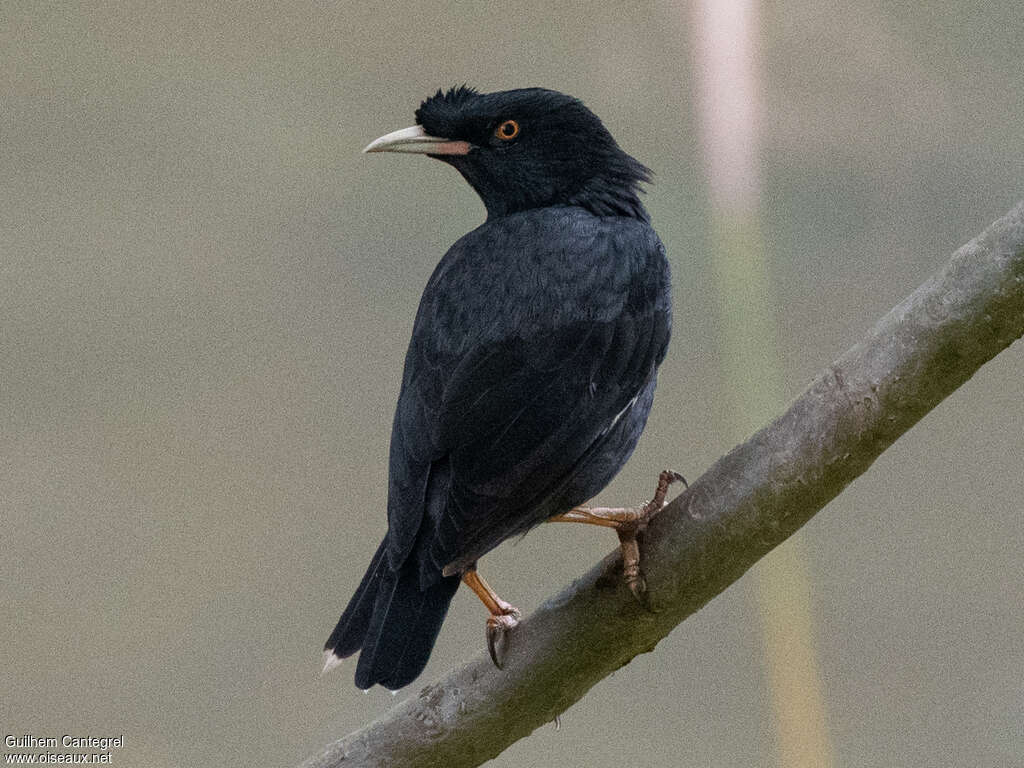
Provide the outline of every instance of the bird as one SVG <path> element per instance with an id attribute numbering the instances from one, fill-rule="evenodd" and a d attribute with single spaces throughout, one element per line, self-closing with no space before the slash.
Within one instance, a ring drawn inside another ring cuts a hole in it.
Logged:
<path id="1" fill-rule="evenodd" d="M 477 561 L 506 539 L 524 534 L 544 521 L 583 522 L 615 528 L 622 543 L 625 581 L 637 596 L 644 592 L 636 534 L 663 505 L 667 486 L 682 476 L 662 471 L 653 500 L 642 507 L 604 509 L 581 506 L 610 482 L 633 452 L 652 406 L 658 368 L 665 357 L 671 332 L 670 269 L 664 248 L 639 197 L 652 172 L 620 147 L 598 117 L 580 100 L 550 89 L 528 88 L 486 93 L 464 85 L 438 91 L 419 104 L 413 126 L 382 135 L 363 152 L 416 153 L 441 161 L 456 169 L 480 197 L 486 210 L 486 221 L 456 241 L 438 263 L 421 296 L 408 348 L 391 433 L 388 463 L 387 532 L 324 648 L 325 673 L 359 651 L 354 684 L 364 690 L 376 684 L 395 691 L 416 680 L 426 665 L 455 591 L 465 582 L 489 610 L 486 635 L 492 660 L 501 667 L 498 651 L 521 618 L 518 609 L 501 599 L 477 571 Z"/>

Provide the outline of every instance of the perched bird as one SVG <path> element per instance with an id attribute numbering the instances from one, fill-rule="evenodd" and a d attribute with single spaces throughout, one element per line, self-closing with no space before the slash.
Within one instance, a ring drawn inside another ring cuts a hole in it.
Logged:
<path id="1" fill-rule="evenodd" d="M 476 572 L 476 561 L 503 541 L 548 520 L 588 522 L 620 529 L 627 582 L 638 593 L 643 589 L 634 534 L 663 503 L 667 484 L 679 476 L 663 472 L 655 500 L 638 510 L 578 508 L 606 486 L 632 453 L 651 409 L 657 369 L 665 354 L 671 327 L 670 274 L 663 247 L 638 196 L 638 184 L 649 180 L 649 170 L 621 149 L 599 119 L 578 99 L 540 87 L 482 94 L 463 85 L 427 98 L 415 113 L 416 125 L 375 139 L 364 151 L 422 153 L 455 167 L 483 199 L 487 220 L 457 241 L 442 258 L 425 288 L 416 316 L 391 435 L 386 535 L 325 647 L 325 671 L 361 649 L 354 682 L 363 690 L 377 684 L 395 690 L 413 681 L 424 668 L 457 587 L 464 580 L 489 608 L 487 641 L 496 664 L 495 642 L 518 621 L 519 611 L 498 597 Z"/>

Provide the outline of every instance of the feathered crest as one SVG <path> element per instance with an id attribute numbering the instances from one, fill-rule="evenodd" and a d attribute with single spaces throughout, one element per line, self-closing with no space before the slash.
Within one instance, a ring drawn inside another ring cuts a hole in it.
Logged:
<path id="1" fill-rule="evenodd" d="M 456 110 L 466 102 L 479 95 L 479 91 L 465 84 L 452 87 L 446 92 L 439 88 L 434 95 L 424 100 L 416 111 L 415 116 L 416 124 L 423 124 L 425 120 L 429 122 L 431 116 Z"/>

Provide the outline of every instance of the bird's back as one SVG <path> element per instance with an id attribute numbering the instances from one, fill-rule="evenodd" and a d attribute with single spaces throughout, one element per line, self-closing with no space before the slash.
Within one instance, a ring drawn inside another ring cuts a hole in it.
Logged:
<path id="1" fill-rule="evenodd" d="M 388 554 L 394 567 L 416 550 L 423 587 L 437 580 L 444 566 L 464 567 L 504 540 L 598 493 L 627 459 L 645 422 L 656 368 L 664 354 L 671 324 L 668 267 L 660 241 L 647 223 L 627 217 L 599 217 L 573 206 L 534 210 L 490 220 L 459 240 L 438 264 L 421 300 L 407 357 L 391 443 Z"/>

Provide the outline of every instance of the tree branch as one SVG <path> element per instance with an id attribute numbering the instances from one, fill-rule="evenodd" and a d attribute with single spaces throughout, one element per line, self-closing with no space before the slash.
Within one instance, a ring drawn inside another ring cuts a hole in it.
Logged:
<path id="1" fill-rule="evenodd" d="M 606 587 L 601 575 L 615 564 L 617 553 L 610 555 L 558 595 L 548 600 L 513 633 L 504 671 L 495 670 L 485 652 L 432 683 L 371 724 L 335 742 L 305 764 L 306 768 L 335 768 L 357 766 L 477 766 L 570 707 L 601 679 L 655 645 L 678 624 L 739 578 L 759 558 L 786 539 L 860 474 L 890 445 L 985 363 L 1024 334 L 1024 201 L 956 253 L 949 263 L 885 316 L 866 337 L 821 373 L 780 417 L 718 461 L 653 521 L 644 540 L 644 567 L 654 612 L 644 611 L 621 583 Z"/>

